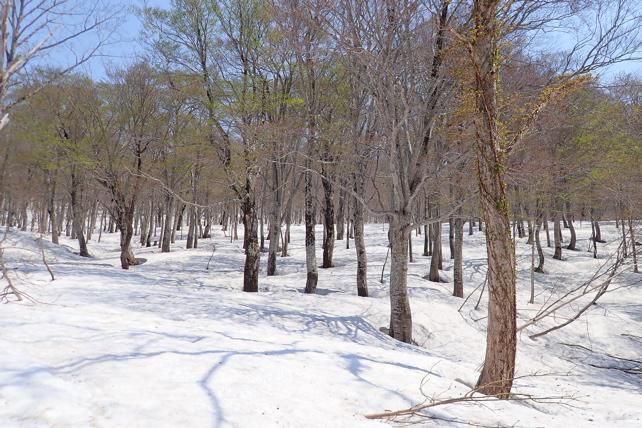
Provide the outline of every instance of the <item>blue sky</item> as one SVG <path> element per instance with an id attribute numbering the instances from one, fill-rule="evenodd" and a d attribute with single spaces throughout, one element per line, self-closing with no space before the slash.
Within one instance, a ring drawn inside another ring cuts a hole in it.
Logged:
<path id="1" fill-rule="evenodd" d="M 169 7 L 171 0 L 104 0 L 111 10 L 123 9 L 122 18 L 118 19 L 116 31 L 111 37 L 111 42 L 102 49 L 102 55 L 93 59 L 87 64 L 81 70 L 99 80 L 105 79 L 109 68 L 126 64 L 132 62 L 144 49 L 140 34 L 142 24 L 134 12 L 134 8 L 143 6 L 145 4 L 158 7 Z M 623 72 L 632 73 L 642 77 L 642 59 L 613 65 L 600 73 L 607 81 L 617 74 Z M 92 41 L 82 41 L 90 45 Z M 640 4 L 642 10 L 642 0 Z"/>

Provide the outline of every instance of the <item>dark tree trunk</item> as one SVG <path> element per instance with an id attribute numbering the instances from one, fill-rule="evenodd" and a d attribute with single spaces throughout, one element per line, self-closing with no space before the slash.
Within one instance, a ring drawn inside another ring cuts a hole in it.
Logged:
<path id="1" fill-rule="evenodd" d="M 454 220 L 451 216 L 449 219 L 449 239 L 450 259 L 454 260 L 455 256 L 455 252 L 454 233 L 455 235 L 454 226 Z"/>
<path id="2" fill-rule="evenodd" d="M 318 274 L 315 247 L 315 219 L 316 215 L 314 207 L 314 198 L 312 186 L 312 173 L 306 170 L 304 187 L 305 197 L 305 242 L 306 264 L 307 276 L 306 280 L 305 293 L 311 294 L 315 294 L 318 280 Z M 306 164 L 309 170 L 309 160 Z"/>
<path id="3" fill-rule="evenodd" d="M 83 213 L 80 205 L 78 193 L 79 192 L 80 182 L 79 178 L 76 173 L 75 167 L 72 167 L 71 178 L 71 190 L 70 194 L 71 198 L 71 205 L 73 226 L 75 234 L 79 244 L 79 255 L 82 257 L 89 257 L 89 254 L 83 231 Z"/>
<path id="4" fill-rule="evenodd" d="M 47 210 L 48 212 L 51 225 L 51 239 L 53 244 L 59 244 L 58 226 L 57 221 L 55 205 L 56 179 L 51 172 L 48 172 L 47 177 L 47 183 L 49 184 L 48 195 L 48 206 Z"/>
<path id="5" fill-rule="evenodd" d="M 594 224 L 595 226 L 595 242 L 604 243 L 606 243 L 606 241 L 602 239 L 600 226 L 598 220 L 595 220 Z"/>
<path id="6" fill-rule="evenodd" d="M 335 238 L 335 234 L 334 225 L 335 221 L 334 216 L 334 187 L 332 182 L 324 176 L 322 179 L 322 183 L 324 191 L 324 195 L 325 203 L 323 216 L 324 224 L 324 228 L 323 259 L 322 268 L 329 268 L 333 267 L 333 254 Z"/>
<path id="7" fill-rule="evenodd" d="M 554 234 L 555 252 L 553 258 L 558 260 L 562 260 L 562 252 L 561 233 L 562 235 L 561 228 L 561 224 L 560 215 L 556 213 L 554 221 Z"/>
<path id="8" fill-rule="evenodd" d="M 245 292 L 258 292 L 258 282 L 260 263 L 260 246 L 258 238 L 258 216 L 255 198 L 252 189 L 249 179 L 246 182 L 245 194 L 241 204 L 241 209 L 243 217 L 245 252 L 245 260 L 243 290 Z"/>
<path id="9" fill-rule="evenodd" d="M 570 231 L 570 239 L 569 243 L 566 248 L 569 250 L 577 250 L 576 246 L 577 238 L 572 216 L 568 218 L 568 227 Z M 567 213 L 569 209 L 570 211 L 570 204 L 567 204 Z"/>
<path id="10" fill-rule="evenodd" d="M 346 190 L 341 189 L 339 193 L 339 197 L 337 210 L 336 223 L 336 240 L 344 240 L 345 222 L 345 208 Z M 356 237 L 356 231 L 355 234 Z"/>
<path id="11" fill-rule="evenodd" d="M 423 225 L 424 231 L 424 243 L 423 256 L 430 256 L 430 244 L 429 229 L 428 225 Z"/>
<path id="12" fill-rule="evenodd" d="M 454 221 L 454 268 L 453 266 L 454 280 L 453 295 L 456 297 L 464 297 L 463 284 L 463 221 L 461 217 L 457 217 Z"/>

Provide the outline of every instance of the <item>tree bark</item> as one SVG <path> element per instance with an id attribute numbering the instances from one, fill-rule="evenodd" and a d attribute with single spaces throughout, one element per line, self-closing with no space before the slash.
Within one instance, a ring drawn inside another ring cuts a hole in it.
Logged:
<path id="1" fill-rule="evenodd" d="M 71 193 L 70 191 L 71 201 L 72 219 L 74 231 L 79 244 L 79 255 L 82 257 L 89 257 L 89 254 L 83 231 L 83 214 L 78 197 L 80 182 L 79 178 L 76 173 L 75 167 L 72 167 L 71 178 Z"/>
<path id="2" fill-rule="evenodd" d="M 353 219 L 354 225 L 354 241 L 357 259 L 357 295 L 363 297 L 368 297 L 367 270 L 367 257 L 364 232 L 364 209 L 360 201 L 355 198 L 354 203 Z M 357 188 L 355 184 L 355 192 Z"/>
<path id="3" fill-rule="evenodd" d="M 241 205 L 241 209 L 243 217 L 245 252 L 245 260 L 243 290 L 245 292 L 258 292 L 258 283 L 260 263 L 260 246 L 258 236 L 258 216 L 256 203 L 249 178 L 247 178 L 244 196 Z"/>
<path id="4" fill-rule="evenodd" d="M 332 182 L 324 176 L 322 182 L 324 193 L 325 204 L 323 216 L 324 222 L 324 230 L 323 259 L 322 268 L 329 268 L 333 267 L 333 254 L 335 238 L 334 222 L 335 224 L 334 215 L 334 187 Z"/>
<path id="5" fill-rule="evenodd" d="M 390 294 L 391 309 L 389 333 L 391 337 L 406 343 L 412 343 L 412 322 L 411 311 L 408 297 L 407 288 L 408 254 L 408 240 L 411 228 L 410 221 L 406 218 L 394 215 L 389 217 L 389 237 L 391 248 Z"/>
<path id="6" fill-rule="evenodd" d="M 488 265 L 487 281 L 489 293 L 487 339 L 484 365 L 477 384 L 477 391 L 504 399 L 509 398 L 514 376 L 516 349 L 516 287 L 515 254 L 511 239 L 510 214 L 506 188 L 505 172 L 507 168 L 507 155 L 498 127 L 497 88 L 499 50 L 497 40 L 499 32 L 497 15 L 499 4 L 498 0 L 475 0 L 473 7 L 473 17 L 475 32 L 471 41 L 471 51 L 475 67 L 475 90 L 478 115 L 475 121 L 477 165 L 481 207 L 485 224 Z"/>
<path id="7" fill-rule="evenodd" d="M 311 294 L 315 294 L 318 280 L 318 274 L 316 258 L 315 237 L 315 219 L 314 198 L 312 186 L 312 174 L 309 170 L 310 162 L 306 160 L 306 170 L 304 179 L 305 207 L 305 244 L 306 264 L 307 276 L 306 280 L 305 293 Z"/>
<path id="8" fill-rule="evenodd" d="M 554 223 L 554 234 L 555 252 L 553 258 L 558 260 L 562 260 L 561 231 L 561 224 L 560 215 L 556 213 Z"/>
<path id="9" fill-rule="evenodd" d="M 453 266 L 454 279 L 453 296 L 464 298 L 463 283 L 463 221 L 460 216 L 454 219 L 454 268 Z"/>

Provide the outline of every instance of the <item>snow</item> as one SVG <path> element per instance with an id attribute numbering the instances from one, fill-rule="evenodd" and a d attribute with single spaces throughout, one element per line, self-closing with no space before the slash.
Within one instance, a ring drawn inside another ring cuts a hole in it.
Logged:
<path id="1" fill-rule="evenodd" d="M 388 324 L 387 269 L 384 284 L 379 281 L 387 249 L 386 225 L 367 224 L 370 298 L 356 297 L 354 249 L 345 250 L 345 241 L 336 241 L 334 269 L 319 269 L 318 295 L 302 294 L 306 276 L 302 226 L 293 226 L 291 256 L 278 259 L 278 276 L 266 277 L 264 256 L 259 294 L 241 293 L 243 261 L 242 241 L 232 241 L 217 229 L 214 238 L 199 241 L 199 249 L 186 250 L 179 238 L 169 254 L 136 246 L 135 255 L 148 261 L 125 272 L 119 268 L 118 234 L 103 234 L 101 244 L 90 241 L 91 260 L 76 256 L 76 242 L 63 238 L 59 247 L 30 233 L 11 232 L 5 245 L 10 273 L 18 286 L 36 300 L 0 305 L 0 425 L 4 427 L 389 427 L 389 422 L 365 419 L 366 414 L 409 407 L 428 398 L 449 398 L 465 394 L 476 381 L 485 351 L 485 296 L 475 311 L 476 293 L 458 313 L 462 300 L 452 296 L 451 284 L 426 281 L 430 258 L 419 255 L 423 236 L 414 236 L 415 262 L 410 265 L 409 282 L 416 346 L 396 342 L 380 330 Z M 566 320 L 586 299 L 542 322 L 520 332 L 515 393 L 543 397 L 562 397 L 549 402 L 525 401 L 462 403 L 433 408 L 422 424 L 457 426 L 467 423 L 485 426 L 603 426 L 642 427 L 642 375 L 599 366 L 630 368 L 636 364 L 608 356 L 640 361 L 642 345 L 642 275 L 627 273 L 617 277 L 611 291 L 572 325 L 533 341 L 528 335 Z M 519 326 L 546 303 L 589 278 L 617 246 L 618 232 L 613 224 L 603 225 L 603 234 L 611 243 L 601 248 L 598 261 L 587 251 L 590 224 L 578 228 L 578 251 L 564 251 L 564 261 L 553 260 L 547 247 L 546 275 L 536 274 L 536 303 L 529 306 L 530 246 L 517 240 Z M 466 235 L 464 246 L 465 295 L 469 295 L 485 278 L 484 234 Z M 452 263 L 448 259 L 447 224 L 444 228 L 444 278 L 452 278 Z M 39 258 L 42 245 L 57 280 L 51 281 Z M 206 266 L 216 244 L 209 271 Z"/>

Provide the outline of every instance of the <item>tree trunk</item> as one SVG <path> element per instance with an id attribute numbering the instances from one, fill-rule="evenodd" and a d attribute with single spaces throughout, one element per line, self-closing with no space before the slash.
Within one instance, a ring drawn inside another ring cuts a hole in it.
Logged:
<path id="1" fill-rule="evenodd" d="M 460 216 L 454 219 L 454 268 L 453 266 L 454 279 L 453 296 L 464 298 L 463 283 L 463 221 Z"/>
<path id="2" fill-rule="evenodd" d="M 162 228 L 162 233 L 161 252 L 164 253 L 170 252 L 171 248 L 171 239 L 172 231 L 176 229 L 173 228 L 174 223 L 172 218 L 174 210 L 174 200 L 173 196 L 168 192 L 165 197 L 165 211 L 166 211 L 163 229 Z"/>
<path id="3" fill-rule="evenodd" d="M 452 261 L 455 257 L 455 253 L 454 255 L 455 250 L 454 245 L 455 247 L 454 240 L 454 233 L 455 235 L 454 226 L 454 220 L 451 216 L 449 219 L 449 240 L 450 258 Z"/>
<path id="4" fill-rule="evenodd" d="M 334 221 L 334 187 L 331 181 L 325 178 L 322 178 L 322 183 L 324 191 L 325 206 L 324 211 L 324 230 L 323 259 L 322 268 L 329 268 L 333 267 L 333 254 L 335 238 Z"/>
<path id="5" fill-rule="evenodd" d="M 119 213 L 118 226 L 120 233 L 120 248 L 121 252 L 120 257 L 122 269 L 129 270 L 129 266 L 136 265 L 136 260 L 131 247 L 131 242 L 133 235 L 133 208 L 131 211 L 125 207 L 119 207 L 122 211 Z"/>
<path id="6" fill-rule="evenodd" d="M 389 221 L 389 237 L 391 248 L 390 294 L 391 309 L 389 333 L 391 337 L 406 343 L 412 343 L 412 320 L 410 307 L 407 290 L 408 250 L 407 244 L 411 228 L 409 220 L 402 217 L 394 216 L 390 216 Z"/>
<path id="7" fill-rule="evenodd" d="M 472 40 L 471 51 L 476 63 L 475 90 L 478 115 L 476 122 L 476 141 L 477 163 L 481 207 L 485 224 L 488 261 L 487 283 L 489 292 L 487 338 L 484 365 L 477 384 L 477 391 L 504 399 L 509 398 L 514 376 L 516 349 L 516 287 L 515 254 L 511 239 L 510 213 L 506 189 L 507 156 L 498 127 L 497 93 L 498 65 L 498 20 L 496 16 L 499 5 L 496 0 L 476 0 L 473 6 L 473 16 L 475 35 Z"/>
<path id="8" fill-rule="evenodd" d="M 336 223 L 336 240 L 344 240 L 345 222 L 345 207 L 346 191 L 342 189 L 339 192 L 339 197 L 337 210 Z M 356 236 L 356 230 L 355 232 L 355 238 Z"/>
<path id="9" fill-rule="evenodd" d="M 189 221 L 187 238 L 186 241 L 186 249 L 190 249 L 193 248 L 194 240 L 196 229 L 194 219 L 195 218 L 193 210 L 195 209 L 192 205 L 188 210 L 188 221 Z M 179 227 L 180 229 L 180 224 Z"/>
<path id="10" fill-rule="evenodd" d="M 423 225 L 424 231 L 424 243 L 423 256 L 430 256 L 430 244 L 429 229 L 428 225 Z"/>
<path id="11" fill-rule="evenodd" d="M 247 178 L 245 193 L 241 206 L 241 210 L 243 215 L 244 235 L 245 249 L 245 259 L 244 274 L 243 291 L 248 292 L 258 292 L 258 282 L 260 263 L 260 246 L 258 238 L 258 216 L 256 202 L 252 190 L 251 184 Z"/>
<path id="12" fill-rule="evenodd" d="M 316 258 L 315 237 L 315 219 L 316 215 L 314 207 L 314 198 L 312 186 L 312 174 L 309 170 L 310 164 L 308 159 L 306 166 L 304 190 L 305 194 L 305 244 L 306 264 L 307 276 L 306 280 L 305 293 L 311 294 L 315 294 L 318 278 L 318 274 Z"/>
<path id="13" fill-rule="evenodd" d="M 534 232 L 535 238 L 535 242 L 538 255 L 538 261 L 539 259 L 538 265 L 535 271 L 539 273 L 544 273 L 544 267 L 545 259 L 540 239 L 540 226 L 541 224 L 538 220 Z"/>
<path id="14" fill-rule="evenodd" d="M 570 231 L 570 239 L 569 243 L 566 248 L 569 250 L 577 250 L 576 246 L 577 238 L 572 216 L 568 218 L 568 227 Z M 570 204 L 567 204 L 567 212 L 570 211 Z"/>
<path id="15" fill-rule="evenodd" d="M 598 220 L 596 220 L 594 221 L 595 229 L 595 242 L 604 243 L 606 243 L 606 241 L 602 239 L 600 226 Z"/>
<path id="16" fill-rule="evenodd" d="M 561 224 L 560 215 L 556 213 L 554 221 L 554 234 L 555 252 L 553 258 L 558 260 L 562 260 L 561 231 Z"/>
<path id="17" fill-rule="evenodd" d="M 548 218 L 546 215 L 543 220 L 544 229 L 545 229 L 547 243 L 547 247 L 550 248 L 551 246 L 550 232 L 549 229 Z"/>
<path id="18" fill-rule="evenodd" d="M 360 201 L 359 202 L 355 197 L 354 202 L 353 223 L 354 221 L 354 241 L 357 259 L 357 295 L 363 297 L 368 297 L 367 270 L 367 258 L 364 231 L 364 209 Z M 355 185 L 355 191 L 358 191 L 356 183 Z"/>
<path id="19" fill-rule="evenodd" d="M 47 208 L 51 225 L 51 239 L 53 244 L 59 244 L 59 239 L 55 205 L 56 180 L 52 173 L 48 171 L 47 178 L 47 183 L 49 184 L 48 201 L 48 208 Z"/>
<path id="20" fill-rule="evenodd" d="M 272 190 L 274 198 L 270 212 L 269 235 L 269 243 L 267 267 L 267 275 L 271 276 L 276 274 L 276 260 L 278 249 L 278 245 L 281 233 L 282 211 L 283 196 L 281 175 L 277 165 L 274 161 L 272 169 Z"/>
<path id="21" fill-rule="evenodd" d="M 633 261 L 633 272 L 635 273 L 639 273 L 636 244 L 635 231 L 634 232 L 633 222 L 631 218 L 628 219 L 628 224 L 629 232 L 631 240 L 631 250 Z"/>
<path id="22" fill-rule="evenodd" d="M 436 223 L 432 224 L 432 229 L 433 233 L 432 242 L 433 245 L 429 275 L 428 279 L 433 282 L 440 282 L 440 276 L 439 271 L 440 267 L 439 264 L 441 256 L 441 222 Z"/>
<path id="23" fill-rule="evenodd" d="M 74 231 L 79 243 L 79 255 L 82 257 L 89 257 L 89 254 L 83 231 L 83 215 L 78 198 L 78 194 L 80 185 L 80 181 L 75 171 L 75 167 L 72 167 L 71 178 L 71 193 L 70 191 L 71 201 L 72 219 Z"/>

